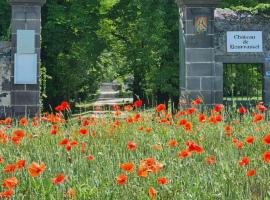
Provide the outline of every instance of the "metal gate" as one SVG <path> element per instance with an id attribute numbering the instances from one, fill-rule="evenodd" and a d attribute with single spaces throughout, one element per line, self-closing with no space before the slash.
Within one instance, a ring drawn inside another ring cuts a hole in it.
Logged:
<path id="1" fill-rule="evenodd" d="M 263 64 L 224 64 L 223 71 L 223 97 L 224 105 L 231 106 L 238 105 L 249 106 L 253 106 L 258 102 L 263 100 L 263 94 L 262 96 L 263 88 Z"/>

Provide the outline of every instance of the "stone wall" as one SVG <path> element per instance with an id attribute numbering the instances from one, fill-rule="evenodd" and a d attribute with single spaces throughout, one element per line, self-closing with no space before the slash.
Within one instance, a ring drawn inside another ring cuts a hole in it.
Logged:
<path id="1" fill-rule="evenodd" d="M 10 94 L 11 86 L 11 79 L 10 81 L 11 75 L 11 44 L 8 42 L 1 42 L 0 40 L 0 117 L 2 118 L 10 115 L 11 113 L 11 108 L 10 110 L 11 102 L 11 92 Z"/>

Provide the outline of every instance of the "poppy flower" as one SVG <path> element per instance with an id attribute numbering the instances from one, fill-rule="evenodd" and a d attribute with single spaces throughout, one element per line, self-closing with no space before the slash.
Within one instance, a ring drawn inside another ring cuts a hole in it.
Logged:
<path id="1" fill-rule="evenodd" d="M 217 106 L 216 104 L 213 110 L 216 112 L 220 113 L 224 108 L 225 107 L 221 104 L 217 104 Z"/>
<path id="2" fill-rule="evenodd" d="M 153 144 L 152 149 L 157 150 L 162 150 L 163 149 L 161 145 L 157 144 L 155 145 L 154 146 Z"/>
<path id="3" fill-rule="evenodd" d="M 269 145 L 270 143 L 270 133 L 266 135 L 263 139 L 263 143 Z"/>
<path id="4" fill-rule="evenodd" d="M 256 107 L 259 111 L 263 112 L 267 110 L 267 109 L 264 105 L 260 104 L 259 103 Z"/>
<path id="5" fill-rule="evenodd" d="M 16 163 L 16 167 L 17 169 L 21 169 L 24 168 L 26 161 L 27 160 L 18 160 Z"/>
<path id="6" fill-rule="evenodd" d="M 240 167 L 241 166 L 245 166 L 249 164 L 250 159 L 247 157 L 243 157 L 239 162 Z"/>
<path id="7" fill-rule="evenodd" d="M 116 179 L 118 185 L 124 185 L 125 184 L 127 180 L 127 176 L 124 174 L 120 174 L 122 175 L 119 175 Z"/>
<path id="8" fill-rule="evenodd" d="M 166 108 L 165 104 L 159 104 L 156 108 L 156 112 L 158 112 L 158 113 L 162 111 L 166 110 Z"/>
<path id="9" fill-rule="evenodd" d="M 12 133 L 13 135 L 13 137 L 23 138 L 25 136 L 25 132 L 22 130 L 16 130 Z"/>
<path id="10" fill-rule="evenodd" d="M 83 135 L 87 135 L 88 134 L 88 130 L 85 128 L 81 128 L 80 130 L 79 128 L 79 132 L 78 130 L 79 134 Z"/>
<path id="11" fill-rule="evenodd" d="M 194 105 L 199 105 L 203 102 L 201 98 L 198 98 L 194 100 L 194 102 L 193 100 L 191 104 Z"/>
<path id="12" fill-rule="evenodd" d="M 240 114 L 245 114 L 247 112 L 246 108 L 242 106 L 242 107 L 239 108 L 238 111 Z"/>
<path id="13" fill-rule="evenodd" d="M 87 161 L 88 160 L 90 161 L 94 160 L 94 156 L 93 155 L 89 155 L 85 157 Z"/>
<path id="14" fill-rule="evenodd" d="M 7 190 L 3 192 L 0 192 L 0 198 L 10 198 L 14 193 L 15 192 L 11 189 Z"/>
<path id="15" fill-rule="evenodd" d="M 254 141 L 254 137 L 252 136 L 250 136 L 245 139 L 246 143 L 252 144 Z"/>
<path id="16" fill-rule="evenodd" d="M 214 156 L 209 156 L 211 157 L 206 157 L 205 160 L 207 163 L 207 164 L 212 165 L 216 163 L 216 160 Z"/>
<path id="17" fill-rule="evenodd" d="M 187 122 L 184 126 L 184 128 L 185 130 L 190 132 L 191 130 L 192 132 L 192 123 L 191 122 Z"/>
<path id="18" fill-rule="evenodd" d="M 76 197 L 76 193 L 75 189 L 71 188 L 69 188 L 66 194 L 67 199 L 68 198 L 75 199 Z"/>
<path id="19" fill-rule="evenodd" d="M 144 130 L 148 133 L 150 133 L 152 129 L 149 127 L 148 127 Z"/>
<path id="20" fill-rule="evenodd" d="M 246 174 L 246 176 L 250 177 L 255 175 L 256 173 L 257 172 L 253 169 L 249 170 Z"/>
<path id="21" fill-rule="evenodd" d="M 64 174 L 62 174 L 64 173 L 60 174 L 54 178 L 51 179 L 51 180 L 53 184 L 59 184 L 65 181 L 66 178 Z"/>
<path id="22" fill-rule="evenodd" d="M 28 120 L 24 117 L 22 118 L 21 118 L 19 122 L 21 126 L 26 126 L 28 124 Z"/>
<path id="23" fill-rule="evenodd" d="M 235 144 L 236 148 L 240 149 L 244 147 L 244 143 L 242 142 L 238 142 L 236 143 Z"/>
<path id="24" fill-rule="evenodd" d="M 67 138 L 65 138 L 58 143 L 61 145 L 67 145 L 69 143 L 69 139 Z"/>
<path id="25" fill-rule="evenodd" d="M 164 177 L 161 177 L 157 178 L 157 183 L 161 185 L 164 185 L 168 183 L 168 179 Z"/>
<path id="26" fill-rule="evenodd" d="M 261 114 L 256 114 L 256 112 L 253 116 L 253 122 L 257 123 L 263 120 L 264 118 L 265 117 Z"/>
<path id="27" fill-rule="evenodd" d="M 18 183 L 18 179 L 15 177 L 12 177 L 5 179 L 2 184 L 3 187 L 8 187 L 6 188 L 13 189 Z"/>
<path id="28" fill-rule="evenodd" d="M 124 110 L 127 111 L 132 111 L 133 109 L 134 108 L 130 105 L 126 105 L 125 107 L 124 105 Z"/>
<path id="29" fill-rule="evenodd" d="M 270 163 L 270 151 L 265 151 L 267 152 L 264 152 L 263 156 L 263 160 L 267 163 Z"/>
<path id="30" fill-rule="evenodd" d="M 44 163 L 39 164 L 35 162 L 33 162 L 28 168 L 28 172 L 32 177 L 36 177 L 38 176 L 45 170 L 46 166 Z"/>
<path id="31" fill-rule="evenodd" d="M 4 158 L 2 157 L 0 157 L 0 164 L 4 163 Z"/>
<path id="32" fill-rule="evenodd" d="M 184 150 L 178 152 L 178 156 L 179 158 L 183 158 L 187 157 L 191 155 L 191 152 Z"/>
<path id="33" fill-rule="evenodd" d="M 16 165 L 14 164 L 10 164 L 6 165 L 6 167 L 4 169 L 5 174 L 6 173 L 10 173 L 15 172 L 16 169 Z"/>
<path id="34" fill-rule="evenodd" d="M 127 144 L 127 149 L 131 151 L 135 150 L 137 146 L 135 142 L 131 141 L 130 140 Z"/>
<path id="35" fill-rule="evenodd" d="M 134 169 L 134 163 L 122 163 L 124 164 L 120 164 L 120 168 L 125 171 L 130 172 L 132 172 Z"/>
<path id="36" fill-rule="evenodd" d="M 142 106 L 143 102 L 140 100 L 138 100 L 133 103 L 133 104 L 135 108 L 138 108 Z"/>
<path id="37" fill-rule="evenodd" d="M 168 142 L 168 146 L 172 148 L 177 146 L 178 144 L 176 140 L 174 138 L 173 140 L 169 140 Z"/>
<path id="38" fill-rule="evenodd" d="M 206 122 L 206 116 L 202 113 L 198 115 L 198 121 L 202 123 Z"/>
<path id="39" fill-rule="evenodd" d="M 202 153 L 204 151 L 202 147 L 198 145 L 193 142 L 186 142 L 186 144 L 188 147 L 188 151 L 191 152 Z"/>
<path id="40" fill-rule="evenodd" d="M 148 191 L 149 195 L 151 199 L 154 199 L 156 194 L 156 191 L 154 187 L 150 187 Z"/>

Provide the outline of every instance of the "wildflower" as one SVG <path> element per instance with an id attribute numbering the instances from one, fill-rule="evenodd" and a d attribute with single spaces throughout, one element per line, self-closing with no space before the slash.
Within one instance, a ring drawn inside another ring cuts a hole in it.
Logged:
<path id="1" fill-rule="evenodd" d="M 194 100 L 194 102 L 193 100 L 191 104 L 195 105 L 199 105 L 203 102 L 201 98 L 198 98 Z"/>
<path id="2" fill-rule="evenodd" d="M 5 191 L 4 192 L 0 192 L 0 198 L 7 198 L 11 197 L 14 193 L 15 192 L 11 189 Z"/>
<path id="3" fill-rule="evenodd" d="M 46 166 L 44 163 L 39 164 L 35 162 L 33 162 L 28 168 L 28 172 L 32 177 L 36 177 L 38 176 L 45 170 Z"/>
<path id="4" fill-rule="evenodd" d="M 18 160 L 16 163 L 16 167 L 17 169 L 21 169 L 24 168 L 26 161 L 27 160 Z"/>
<path id="5" fill-rule="evenodd" d="M 3 187 L 8 187 L 6 188 L 13 189 L 18 183 L 18 179 L 15 177 L 12 177 L 5 179 L 2 184 Z"/>
<path id="6" fill-rule="evenodd" d="M 6 165 L 6 167 L 4 168 L 4 172 L 7 173 L 11 173 L 16 171 L 16 165 L 14 164 L 10 164 Z"/>
<path id="7" fill-rule="evenodd" d="M 245 139 L 246 143 L 252 144 L 254 141 L 254 137 L 252 136 L 250 136 Z"/>
<path id="8" fill-rule="evenodd" d="M 120 164 L 120 168 L 125 171 L 130 172 L 132 172 L 134 169 L 134 163 L 122 163 L 124 164 Z"/>
<path id="9" fill-rule="evenodd" d="M 198 115 L 198 121 L 202 123 L 206 122 L 206 116 L 202 113 Z"/>
<path id="10" fill-rule="evenodd" d="M 270 133 L 268 133 L 263 139 L 263 143 L 269 145 L 270 143 Z"/>
<path id="11" fill-rule="evenodd" d="M 93 155 L 89 155 L 85 157 L 87 161 L 88 160 L 90 161 L 94 160 L 94 156 Z"/>
<path id="12" fill-rule="evenodd" d="M 257 123 L 258 122 L 262 121 L 264 118 L 265 117 L 261 114 L 256 114 L 256 112 L 253 116 L 253 122 Z"/>
<path id="13" fill-rule="evenodd" d="M 119 175 L 116 179 L 118 185 L 124 185 L 125 184 L 127 180 L 127 176 L 124 174 L 120 174 L 122 175 Z"/>
<path id="14" fill-rule="evenodd" d="M 211 165 L 216 163 L 216 160 L 214 156 L 209 156 L 211 157 L 206 157 L 205 160 L 207 163 L 207 164 Z"/>
<path id="15" fill-rule="evenodd" d="M 246 108 L 242 106 L 242 107 L 239 108 L 238 111 L 240 114 L 245 114 L 247 112 Z"/>
<path id="16" fill-rule="evenodd" d="M 243 157 L 239 162 L 240 167 L 241 166 L 245 166 L 249 164 L 250 159 L 247 157 Z"/>
<path id="17" fill-rule="evenodd" d="M 26 126 L 28 124 L 28 120 L 24 117 L 22 118 L 21 118 L 19 122 L 21 126 Z"/>
<path id="18" fill-rule="evenodd" d="M 137 146 L 135 142 L 131 141 L 130 140 L 127 144 L 127 146 L 128 150 L 132 151 L 136 149 Z"/>
<path id="19" fill-rule="evenodd" d="M 51 179 L 51 180 L 53 184 L 59 184 L 65 181 L 66 178 L 64 174 L 62 174 L 64 173 L 60 174 L 54 178 Z"/>
<path id="20" fill-rule="evenodd" d="M 174 138 L 173 140 L 169 140 L 168 142 L 168 146 L 172 148 L 177 146 L 178 144 L 176 140 Z"/>
<path id="21" fill-rule="evenodd" d="M 133 103 L 133 104 L 135 108 L 138 108 L 142 106 L 143 102 L 140 100 L 138 100 Z"/>
<path id="22" fill-rule="evenodd" d="M 161 185 L 164 185 L 168 183 L 168 179 L 164 177 L 160 177 L 157 179 L 157 183 Z"/>
<path id="23" fill-rule="evenodd" d="M 148 127 L 145 129 L 146 133 L 150 133 L 152 129 L 149 127 Z"/>
<path id="24" fill-rule="evenodd" d="M 159 104 L 156 108 L 156 112 L 158 112 L 158 113 L 162 111 L 166 110 L 166 108 L 165 104 Z"/>
<path id="25" fill-rule="evenodd" d="M 156 191 L 154 187 L 150 187 L 148 191 L 149 195 L 151 199 L 154 199 L 156 194 Z"/>
<path id="26" fill-rule="evenodd" d="M 257 172 L 253 169 L 249 170 L 246 174 L 246 176 L 250 177 L 255 175 L 256 173 Z"/>
<path id="27" fill-rule="evenodd" d="M 263 160 L 267 163 L 270 163 L 270 151 L 265 151 L 267 152 L 264 152 L 263 156 Z"/>
<path id="28" fill-rule="evenodd" d="M 187 157 L 191 155 L 191 152 L 184 150 L 178 152 L 178 156 L 179 158 L 183 158 Z"/>
<path id="29" fill-rule="evenodd" d="M 220 113 L 224 108 L 225 107 L 221 104 L 217 104 L 217 106 L 216 104 L 213 110 L 216 112 Z"/>
<path id="30" fill-rule="evenodd" d="M 69 188 L 66 194 L 67 199 L 68 198 L 75 199 L 76 197 L 76 193 L 75 189 L 71 188 Z"/>
<path id="31" fill-rule="evenodd" d="M 85 128 L 81 128 L 80 130 L 79 128 L 79 132 L 78 130 L 79 134 L 83 135 L 87 135 L 88 134 L 88 130 Z"/>

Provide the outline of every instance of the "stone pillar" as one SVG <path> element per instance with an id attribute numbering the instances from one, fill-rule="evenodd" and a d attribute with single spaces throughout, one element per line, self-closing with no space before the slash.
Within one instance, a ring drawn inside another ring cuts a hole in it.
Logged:
<path id="1" fill-rule="evenodd" d="M 17 51 L 17 30 L 35 30 L 35 52 L 37 55 L 37 83 L 39 83 L 39 75 L 40 57 L 40 53 L 41 41 L 40 43 L 41 35 L 41 9 L 42 5 L 47 1 L 45 0 L 8 0 L 12 7 L 12 18 L 11 22 L 12 40 L 12 62 L 11 85 L 11 102 L 12 112 L 14 117 L 27 116 L 33 116 L 39 114 L 39 95 L 40 93 L 39 88 L 39 84 L 15 84 L 14 77 L 14 56 Z"/>
<path id="2" fill-rule="evenodd" d="M 10 79 L 11 75 L 11 66 L 10 60 L 11 60 L 10 56 L 10 52 L 11 46 L 10 42 L 2 42 L 0 41 L 0 88 L 0 119 L 2 119 L 7 117 L 11 115 L 11 107 L 10 109 L 11 101 L 10 93 L 11 87 L 11 83 Z"/>
<path id="3" fill-rule="evenodd" d="M 194 99 L 198 97 L 202 97 L 206 105 L 212 105 L 216 103 L 216 98 L 218 102 L 220 94 L 215 91 L 222 91 L 222 76 L 216 76 L 216 70 L 214 50 L 214 11 L 220 0 L 177 0 L 180 10 L 180 17 L 183 30 L 179 30 L 184 32 L 183 37 L 185 38 L 180 38 L 180 42 L 183 39 L 185 47 L 181 55 L 185 55 L 183 64 L 180 68 L 181 78 L 185 80 L 181 80 L 181 94 L 190 100 Z"/>
<path id="4" fill-rule="evenodd" d="M 270 74 L 269 76 L 270 70 L 270 50 L 268 51 L 266 55 L 267 55 L 266 60 L 265 58 L 264 68 L 264 72 L 263 89 L 263 99 L 264 103 L 268 106 L 270 105 Z"/>

